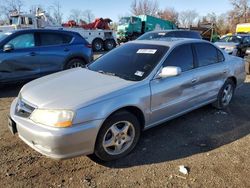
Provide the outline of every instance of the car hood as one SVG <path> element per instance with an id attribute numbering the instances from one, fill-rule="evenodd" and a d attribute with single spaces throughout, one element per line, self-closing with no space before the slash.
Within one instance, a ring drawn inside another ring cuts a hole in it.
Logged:
<path id="1" fill-rule="evenodd" d="M 23 99 L 29 103 L 39 108 L 54 109 L 70 109 L 75 110 L 92 104 L 98 102 L 108 99 L 115 96 L 114 93 L 118 90 L 117 95 L 121 93 L 121 89 L 128 87 L 136 82 L 127 81 L 117 77 L 103 74 L 86 69 L 80 68 L 73 69 L 57 73 L 35 80 L 25 85 L 22 89 L 20 94 Z"/>
<path id="2" fill-rule="evenodd" d="M 230 47 L 234 47 L 238 45 L 240 43 L 228 42 L 215 42 L 215 46 L 216 45 L 220 48 L 224 49 Z"/>

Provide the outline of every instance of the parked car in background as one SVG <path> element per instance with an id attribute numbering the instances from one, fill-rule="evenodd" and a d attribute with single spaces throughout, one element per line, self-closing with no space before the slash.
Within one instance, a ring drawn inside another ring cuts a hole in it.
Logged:
<path id="1" fill-rule="evenodd" d="M 244 62 L 242 58 L 231 56 L 223 52 L 211 43 L 202 40 L 188 39 L 176 39 L 171 41 L 137 40 L 124 44 L 99 58 L 85 68 L 79 68 L 57 73 L 38 79 L 27 84 L 21 89 L 18 97 L 13 101 L 10 111 L 9 127 L 13 133 L 18 133 L 19 137 L 31 147 L 43 154 L 53 158 L 67 158 L 82 155 L 94 154 L 102 160 L 107 161 L 118 159 L 131 152 L 138 142 L 141 131 L 155 126 L 207 104 L 213 103 L 216 108 L 221 109 L 227 107 L 233 98 L 234 92 L 245 80 Z"/>
<path id="2" fill-rule="evenodd" d="M 0 32 L 0 83 L 7 83 L 32 79 L 40 77 L 48 74 L 67 69 L 86 65 L 91 62 L 93 55 L 91 47 L 87 41 L 78 33 L 68 31 L 45 29 L 28 29 L 24 30 L 18 30 L 7 32 Z"/>
<path id="3" fill-rule="evenodd" d="M 222 38 L 217 42 L 215 42 L 215 46 L 216 45 L 220 48 L 226 51 L 228 54 L 237 56 L 242 57 L 243 57 L 246 55 L 246 51 L 249 46 L 250 48 L 250 35 L 248 34 L 234 34 L 236 35 L 232 35 L 226 36 Z"/>
<path id="4" fill-rule="evenodd" d="M 199 32 L 195 31 L 181 30 L 164 30 L 160 31 L 154 31 L 148 32 L 139 37 L 137 40 L 154 40 L 156 39 L 169 37 L 174 38 L 189 38 L 198 39 L 202 39 L 202 38 Z"/>

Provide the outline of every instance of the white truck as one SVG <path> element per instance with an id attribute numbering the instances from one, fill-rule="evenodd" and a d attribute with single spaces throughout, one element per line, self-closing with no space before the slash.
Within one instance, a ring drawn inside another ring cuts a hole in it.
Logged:
<path id="1" fill-rule="evenodd" d="M 113 30 L 91 29 L 87 30 L 82 28 L 72 27 L 64 27 L 55 23 L 53 19 L 46 13 L 40 9 L 37 9 L 36 14 L 28 14 L 22 13 L 15 11 L 10 14 L 10 16 L 9 25 L 6 25 L 0 26 L 0 31 L 14 30 L 19 29 L 39 29 L 43 28 L 50 29 L 60 29 L 77 32 L 82 36 L 91 44 L 94 51 L 99 51 L 103 50 L 103 49 L 108 51 L 111 50 L 116 47 L 117 41 L 116 34 Z"/>

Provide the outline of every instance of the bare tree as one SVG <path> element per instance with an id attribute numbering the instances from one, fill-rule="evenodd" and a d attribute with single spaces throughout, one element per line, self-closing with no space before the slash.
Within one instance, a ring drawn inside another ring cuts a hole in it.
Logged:
<path id="1" fill-rule="evenodd" d="M 83 10 L 85 11 L 78 9 L 72 9 L 70 12 L 70 14 L 69 19 L 72 20 L 76 21 L 78 23 L 89 23 L 93 21 L 94 19 L 94 15 L 91 10 Z"/>
<path id="2" fill-rule="evenodd" d="M 249 11 L 249 7 L 248 2 L 250 1 L 246 0 L 229 0 L 233 6 L 233 13 L 232 11 L 233 16 L 239 19 L 242 17 L 244 18 L 244 22 L 247 22 L 247 18 Z"/>
<path id="3" fill-rule="evenodd" d="M 170 7 L 166 8 L 166 9 L 162 11 L 158 11 L 160 12 L 158 13 L 160 17 L 160 18 L 171 21 L 172 22 L 177 25 L 178 25 L 178 21 L 179 13 L 173 8 Z"/>
<path id="4" fill-rule="evenodd" d="M 141 15 L 145 14 L 146 15 L 157 16 L 159 11 L 159 7 L 158 2 L 157 0 L 134 0 L 131 5 L 131 10 L 132 14 L 137 15 Z"/>
<path id="5" fill-rule="evenodd" d="M 19 13 L 24 5 L 24 2 L 21 0 L 7 0 L 8 1 L 5 1 L 6 6 L 7 4 L 7 8 L 9 11 L 16 10 L 17 10 Z"/>
<path id="6" fill-rule="evenodd" d="M 217 32 L 221 35 L 222 35 L 226 34 L 230 32 L 230 24 L 227 18 L 227 14 L 221 14 L 221 15 L 217 17 L 216 25 L 217 27 Z"/>
<path id="7" fill-rule="evenodd" d="M 80 23 L 80 21 L 84 19 L 84 14 L 82 10 L 76 9 L 72 9 L 70 12 L 70 14 L 69 19 L 72 20 L 77 21 L 75 22 Z"/>
<path id="8" fill-rule="evenodd" d="M 48 8 L 51 9 L 51 13 L 53 17 L 53 18 L 57 24 L 61 24 L 62 22 L 62 18 L 63 14 L 61 9 L 62 7 L 60 2 L 58 1 L 56 1 Z"/>
<path id="9" fill-rule="evenodd" d="M 206 17 L 207 21 L 210 23 L 216 23 L 217 21 L 217 16 L 213 11 L 212 13 L 208 13 Z"/>
<path id="10" fill-rule="evenodd" d="M 93 21 L 95 17 L 94 16 L 94 15 L 91 10 L 86 10 L 83 12 L 84 20 L 88 23 L 89 23 Z"/>
<path id="11" fill-rule="evenodd" d="M 24 5 L 24 2 L 21 0 L 1 0 L 0 3 L 0 17 L 6 20 L 8 20 L 10 15 L 11 10 L 12 11 L 16 11 L 21 12 Z"/>
<path id="12" fill-rule="evenodd" d="M 180 26 L 185 28 L 189 28 L 190 26 L 194 25 L 197 20 L 198 16 L 198 13 L 194 10 L 188 10 L 180 12 L 179 17 Z"/>

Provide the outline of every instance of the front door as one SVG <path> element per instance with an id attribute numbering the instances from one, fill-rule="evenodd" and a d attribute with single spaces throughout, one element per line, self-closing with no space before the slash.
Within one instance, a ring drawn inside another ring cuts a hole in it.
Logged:
<path id="1" fill-rule="evenodd" d="M 186 44 L 177 47 L 172 51 L 163 64 L 163 67 L 170 66 L 176 66 L 181 68 L 182 72 L 179 76 L 162 79 L 156 79 L 152 80 L 150 84 L 152 97 L 151 100 L 151 110 L 152 114 L 150 120 L 150 124 L 155 124 L 169 119 L 190 109 L 194 106 L 193 102 L 196 96 L 195 90 L 195 86 L 197 81 L 195 78 L 195 72 L 194 63 L 193 52 L 192 48 L 190 44 Z"/>
<path id="2" fill-rule="evenodd" d="M 7 44 L 12 45 L 13 49 L 9 51 L 4 51 L 3 48 L 0 51 L 1 62 L 0 67 L 0 78 L 2 82 L 17 81 L 19 81 L 32 78 L 39 76 L 40 69 L 39 66 L 39 60 L 37 57 L 37 51 L 35 43 L 35 38 L 33 33 L 27 33 L 23 34 L 19 34 L 5 44 Z"/>

